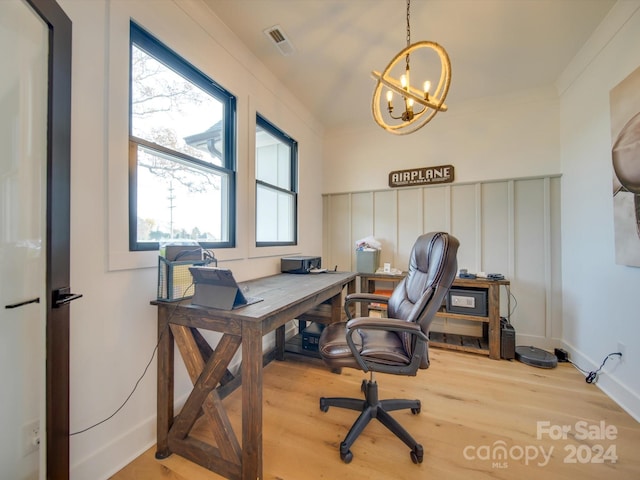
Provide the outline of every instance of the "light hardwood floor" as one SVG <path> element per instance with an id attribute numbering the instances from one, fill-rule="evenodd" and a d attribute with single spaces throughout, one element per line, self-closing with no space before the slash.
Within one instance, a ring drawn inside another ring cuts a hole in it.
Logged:
<path id="1" fill-rule="evenodd" d="M 272 362 L 264 370 L 264 478 L 272 480 L 363 479 L 373 480 L 458 479 L 640 479 L 640 425 L 594 385 L 586 383 L 582 374 L 569 364 L 561 364 L 555 369 L 540 369 L 514 361 L 495 361 L 482 356 L 431 348 L 431 367 L 413 378 L 376 374 L 381 398 L 419 398 L 422 402 L 422 412 L 416 416 L 405 410 L 393 414 L 424 446 L 424 463 L 412 464 L 408 448 L 376 421 L 372 422 L 352 447 L 353 461 L 347 465 L 340 460 L 338 446 L 358 413 L 332 407 L 325 414 L 319 410 L 319 396 L 359 397 L 361 381 L 368 376 L 356 370 L 344 369 L 341 375 L 333 374 L 319 361 L 289 354 L 286 362 Z M 174 454 L 162 461 L 155 460 L 154 446 L 114 476 L 112 480 L 216 480 L 222 478 Z M 223 400 L 229 409 L 236 433 L 240 432 L 240 391 Z M 569 429 L 565 439 L 559 432 L 564 425 Z"/>

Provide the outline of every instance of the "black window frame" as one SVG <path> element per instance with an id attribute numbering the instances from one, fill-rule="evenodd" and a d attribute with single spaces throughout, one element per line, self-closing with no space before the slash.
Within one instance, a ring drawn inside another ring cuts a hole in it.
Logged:
<path id="1" fill-rule="evenodd" d="M 237 136 L 236 105 L 236 97 L 178 54 L 133 21 L 130 21 L 129 59 L 129 223 L 129 251 L 151 251 L 160 249 L 160 242 L 140 242 L 137 238 L 137 156 L 131 152 L 139 146 L 164 154 L 168 153 L 181 161 L 191 162 L 195 166 L 204 167 L 214 172 L 222 173 L 228 176 L 228 199 L 226 216 L 223 211 L 223 218 L 226 217 L 228 237 L 227 241 L 213 242 L 198 242 L 205 249 L 232 248 L 236 246 L 236 207 L 237 159 L 236 140 Z M 185 154 L 148 141 L 132 135 L 132 50 L 134 45 L 183 77 L 208 93 L 223 104 L 224 139 L 222 156 L 223 165 L 219 166 L 205 162 Z"/>
<path id="2" fill-rule="evenodd" d="M 291 160 L 290 169 L 290 181 L 291 189 L 288 190 L 258 179 L 257 171 L 255 180 L 256 182 L 255 192 L 256 198 L 256 216 L 255 220 L 256 228 L 256 247 L 293 246 L 298 244 L 298 193 L 298 165 L 299 161 L 298 156 L 298 142 L 272 123 L 259 113 L 256 113 L 256 128 L 260 127 L 276 138 L 290 147 Z M 294 221 L 292 241 L 257 241 L 257 225 L 258 221 L 257 214 L 257 203 L 258 187 L 260 185 L 273 190 L 293 195 L 293 215 Z"/>

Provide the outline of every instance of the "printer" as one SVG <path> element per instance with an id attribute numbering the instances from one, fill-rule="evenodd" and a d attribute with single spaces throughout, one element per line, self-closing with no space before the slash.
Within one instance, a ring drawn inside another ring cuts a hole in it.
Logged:
<path id="1" fill-rule="evenodd" d="M 281 258 L 281 273 L 287 273 L 304 274 L 321 268 L 321 257 L 313 256 L 290 256 Z"/>

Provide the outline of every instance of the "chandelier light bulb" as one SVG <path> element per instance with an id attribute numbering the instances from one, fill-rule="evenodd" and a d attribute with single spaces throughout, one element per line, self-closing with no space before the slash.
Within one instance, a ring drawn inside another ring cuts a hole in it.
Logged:
<path id="1" fill-rule="evenodd" d="M 407 87 L 407 79 L 406 75 L 402 75 L 400 78 L 400 80 L 402 88 L 406 89 Z"/>
<path id="2" fill-rule="evenodd" d="M 431 82 L 428 80 L 424 82 L 424 89 L 425 99 L 428 99 L 429 91 L 431 86 Z"/>

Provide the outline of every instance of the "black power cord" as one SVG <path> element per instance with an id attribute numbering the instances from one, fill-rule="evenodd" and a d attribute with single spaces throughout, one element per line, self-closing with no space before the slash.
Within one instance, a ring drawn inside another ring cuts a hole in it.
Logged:
<path id="1" fill-rule="evenodd" d="M 158 340 L 153 350 L 150 358 L 141 375 L 137 380 L 132 390 L 124 401 L 112 414 L 100 421 L 90 426 L 78 431 L 70 433 L 69 436 L 79 435 L 100 425 L 108 421 L 121 411 L 131 398 L 142 380 L 145 376 L 154 358 L 160 343 L 169 326 L 169 321 L 167 321 L 165 327 L 158 337 Z M 176 303 L 174 308 L 169 315 L 168 320 L 170 320 L 171 318 L 182 301 Z M 193 283 L 185 289 L 185 294 L 194 285 Z"/>
<path id="2" fill-rule="evenodd" d="M 512 324 L 510 320 L 512 316 L 516 310 L 518 305 L 517 299 L 513 293 L 512 294 L 511 289 L 509 285 L 505 285 L 505 288 L 507 292 L 508 296 L 513 303 L 513 306 L 508 313 L 506 319 L 508 324 Z"/>
<path id="3" fill-rule="evenodd" d="M 159 345 L 159 343 L 166 330 L 166 326 L 160 335 L 159 339 L 155 346 L 149 361 L 145 367 L 143 372 L 136 382 L 132 390 L 124 401 L 112 414 L 100 421 L 90 426 L 78 431 L 69 434 L 69 436 L 77 435 L 85 432 L 104 423 L 114 417 L 118 413 L 122 410 L 122 409 L 128 402 L 133 395 L 137 388 L 139 384 L 146 374 L 148 369 L 152 362 Z"/>
<path id="4" fill-rule="evenodd" d="M 570 360 L 567 360 L 586 376 L 585 379 L 586 383 L 592 384 L 597 382 L 598 375 L 606 363 L 608 359 L 614 356 L 622 357 L 622 352 L 614 352 L 610 353 L 606 356 L 598 369 L 594 371 L 586 371 Z"/>

